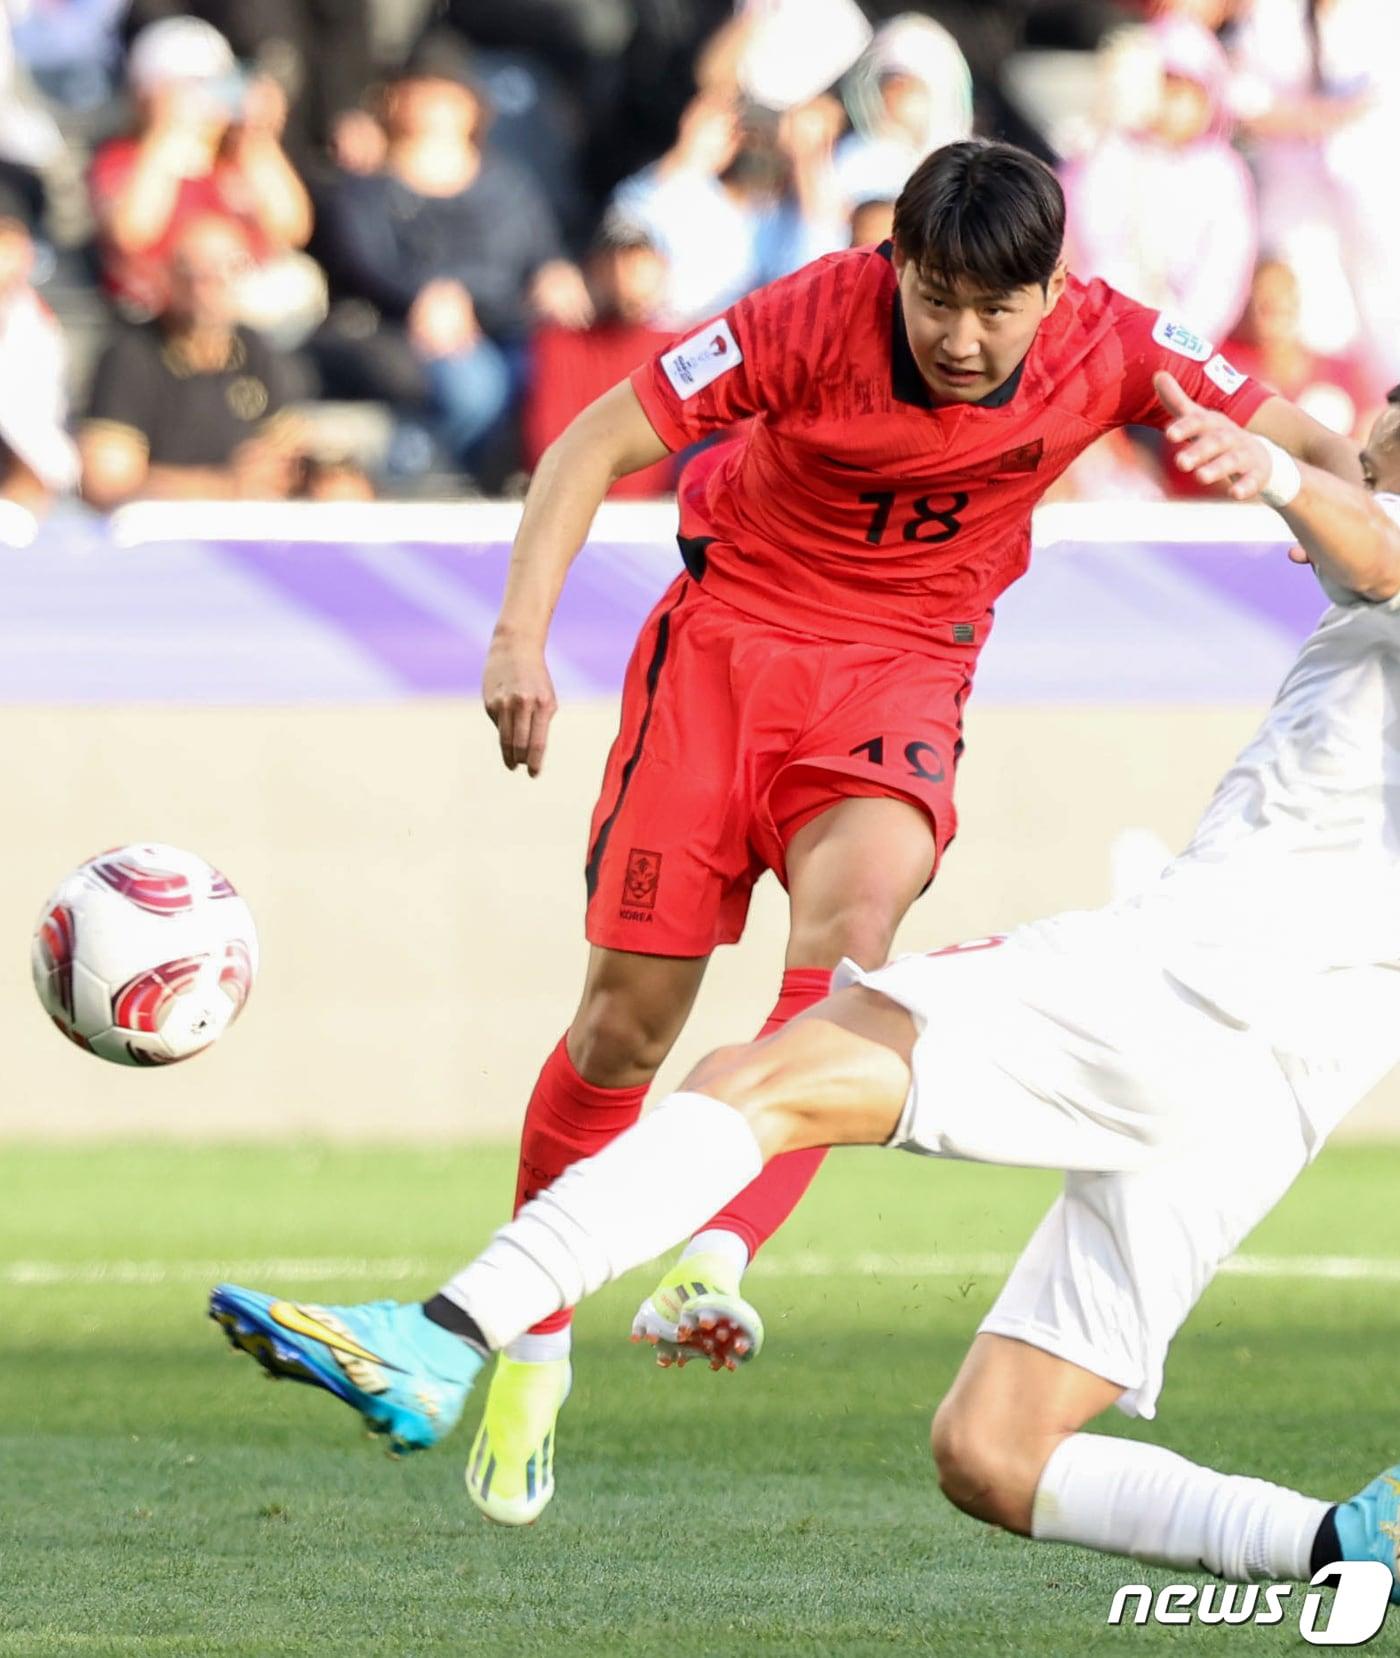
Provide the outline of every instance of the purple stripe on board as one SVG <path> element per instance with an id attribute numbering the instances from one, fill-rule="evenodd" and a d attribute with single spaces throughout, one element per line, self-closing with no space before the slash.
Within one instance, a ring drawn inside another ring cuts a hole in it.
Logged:
<path id="1" fill-rule="evenodd" d="M 402 548 L 463 588 L 493 611 L 498 608 L 503 593 L 510 548 L 506 543 L 468 543 L 458 546 L 414 542 L 401 544 Z"/>
<path id="2" fill-rule="evenodd" d="M 476 689 L 467 643 L 449 622 L 410 600 L 342 547 L 325 544 L 243 543 L 212 543 L 220 554 L 271 583 L 282 595 L 343 632 L 355 645 L 390 671 L 408 691 L 433 694 L 461 694 Z"/>
<path id="3" fill-rule="evenodd" d="M 1248 545 L 1221 547 L 1181 544 L 1144 544 L 1145 550 L 1151 551 L 1217 595 L 1277 626 L 1289 639 L 1301 641 L 1315 626 L 1327 603 L 1310 568 L 1292 564 L 1286 556 L 1291 537 L 1272 546 Z"/>
<path id="4" fill-rule="evenodd" d="M 642 624 L 681 566 L 678 552 L 663 544 L 654 558 L 640 559 L 638 548 L 595 542 L 588 544 L 570 570 L 551 633 L 552 645 L 566 656 L 578 675 L 601 692 L 616 690 Z M 503 591 L 510 548 L 503 544 L 451 547 L 413 543 L 413 554 L 495 611 Z"/>

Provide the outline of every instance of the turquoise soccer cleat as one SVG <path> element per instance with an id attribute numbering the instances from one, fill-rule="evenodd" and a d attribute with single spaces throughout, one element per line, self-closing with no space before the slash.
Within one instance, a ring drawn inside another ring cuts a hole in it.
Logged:
<path id="1" fill-rule="evenodd" d="M 1377 1560 L 1388 1566 L 1394 1579 L 1391 1595 L 1391 1602 L 1400 1606 L 1400 1463 L 1374 1479 L 1356 1498 L 1338 1506 L 1333 1517 L 1345 1560 Z"/>
<path id="2" fill-rule="evenodd" d="M 322 1387 L 359 1412 L 373 1435 L 387 1435 L 392 1452 L 429 1448 L 453 1429 L 484 1359 L 471 1345 L 426 1318 L 420 1304 L 385 1301 L 333 1307 L 281 1299 L 237 1286 L 220 1284 L 210 1294 L 209 1315 L 223 1328 L 233 1348 L 248 1353 L 274 1378 L 284 1377 Z"/>

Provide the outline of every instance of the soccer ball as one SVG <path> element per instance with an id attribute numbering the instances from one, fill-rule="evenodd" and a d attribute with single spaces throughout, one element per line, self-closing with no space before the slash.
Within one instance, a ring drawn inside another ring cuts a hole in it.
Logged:
<path id="1" fill-rule="evenodd" d="M 101 1058 L 123 1065 L 154 1066 L 186 1059 L 210 1046 L 238 1016 L 251 990 L 258 963 L 257 933 L 248 907 L 222 873 L 192 854 L 164 844 L 118 846 L 84 863 L 61 882 L 45 904 L 31 946 L 32 973 L 39 999 L 59 1030 L 74 1043 Z"/>

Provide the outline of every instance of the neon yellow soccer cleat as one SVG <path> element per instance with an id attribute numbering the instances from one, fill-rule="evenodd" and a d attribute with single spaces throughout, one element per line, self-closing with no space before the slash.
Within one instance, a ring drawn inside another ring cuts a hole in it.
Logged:
<path id="1" fill-rule="evenodd" d="M 763 1323 L 756 1309 L 739 1294 L 740 1277 L 732 1262 L 718 1254 L 700 1253 L 679 1260 L 663 1277 L 639 1309 L 630 1332 L 633 1342 L 649 1342 L 656 1350 L 660 1367 L 683 1366 L 693 1358 L 707 1358 L 711 1370 L 732 1369 L 757 1357 L 764 1339 Z"/>
<path id="2" fill-rule="evenodd" d="M 528 1525 L 537 1519 L 554 1495 L 554 1460 L 557 1417 L 570 1389 L 571 1375 L 568 1358 L 536 1363 L 515 1362 L 502 1352 L 498 1358 L 482 1419 L 471 1447 L 465 1477 L 471 1500 L 487 1518 L 504 1525 Z"/>

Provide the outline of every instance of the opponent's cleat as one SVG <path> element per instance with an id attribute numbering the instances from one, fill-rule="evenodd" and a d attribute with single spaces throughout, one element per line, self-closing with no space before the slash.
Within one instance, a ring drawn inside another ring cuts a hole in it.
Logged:
<path id="1" fill-rule="evenodd" d="M 1391 1570 L 1393 1579 L 1391 1602 L 1400 1606 L 1400 1463 L 1371 1482 L 1357 1497 L 1336 1507 L 1334 1520 L 1344 1560 L 1379 1560 Z"/>
<path id="2" fill-rule="evenodd" d="M 250 1354 L 272 1378 L 286 1377 L 326 1389 L 361 1414 L 372 1437 L 387 1436 L 392 1454 L 429 1447 L 447 1434 L 458 1421 L 467 1395 L 484 1361 L 473 1347 L 426 1318 L 420 1304 L 387 1302 L 332 1306 L 294 1302 L 236 1286 L 220 1285 L 211 1292 L 209 1314 L 223 1329 L 234 1348 Z"/>
<path id="3" fill-rule="evenodd" d="M 567 1357 L 533 1364 L 515 1361 L 503 1353 L 498 1359 L 482 1419 L 470 1451 L 465 1476 L 469 1495 L 482 1514 L 503 1525 L 533 1524 L 551 1500 L 555 1490 L 554 1469 L 557 1418 L 571 1387 L 571 1368 Z"/>
<path id="4" fill-rule="evenodd" d="M 705 1251 L 680 1259 L 664 1276 L 639 1309 L 632 1326 L 631 1340 L 653 1345 L 660 1368 L 682 1367 L 693 1358 L 708 1357 L 711 1369 L 736 1368 L 737 1364 L 756 1357 L 763 1341 L 763 1324 L 757 1312 L 739 1293 L 740 1275 L 730 1258 Z M 702 1331 L 689 1315 L 703 1303 L 710 1326 Z"/>

